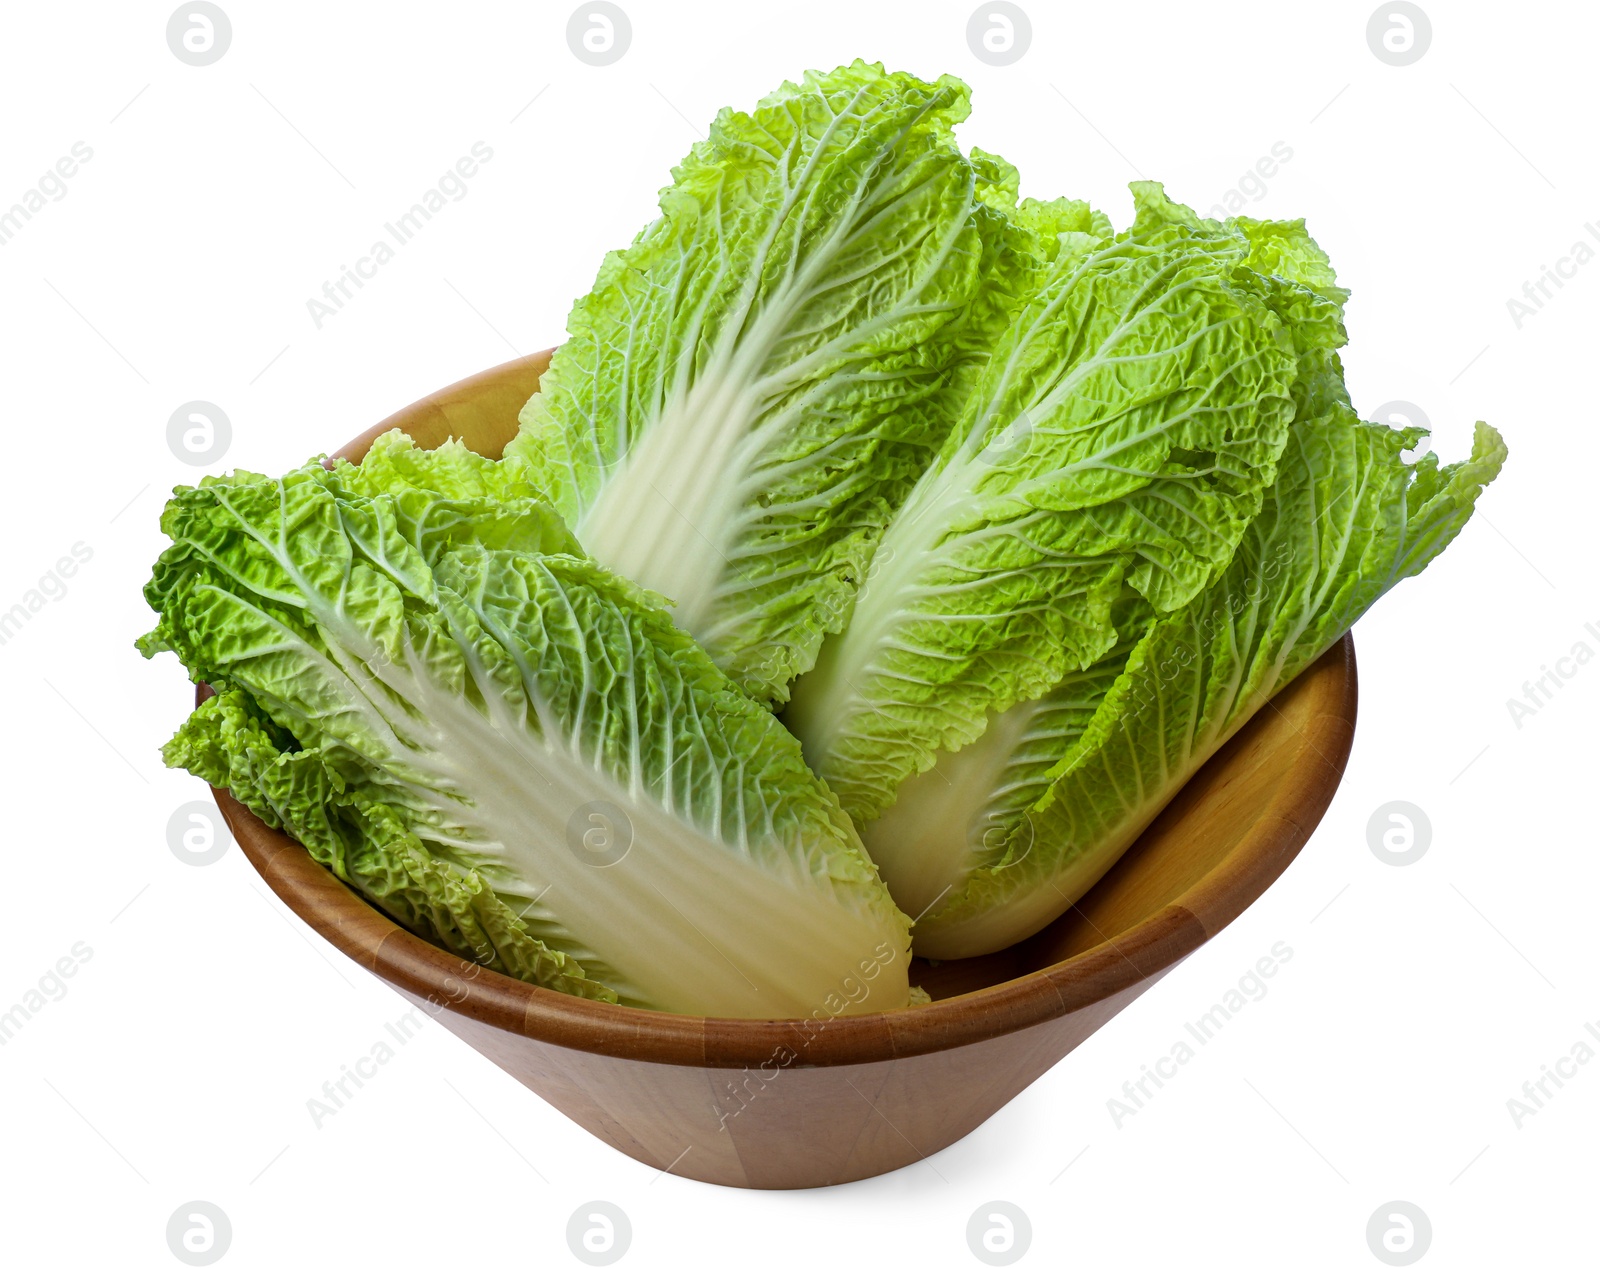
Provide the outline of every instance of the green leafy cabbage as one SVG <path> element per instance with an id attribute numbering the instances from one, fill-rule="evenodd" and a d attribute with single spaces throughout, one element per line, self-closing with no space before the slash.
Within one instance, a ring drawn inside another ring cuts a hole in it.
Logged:
<path id="1" fill-rule="evenodd" d="M 932 83 L 860 62 L 780 88 L 748 114 L 725 109 L 661 191 L 660 214 L 627 249 L 607 256 L 594 287 L 572 310 L 568 331 L 506 452 L 531 464 L 534 482 L 596 560 L 673 600 L 675 617 L 740 684 L 762 699 L 782 701 L 791 677 L 809 667 L 824 633 L 840 627 L 881 529 L 951 424 L 946 378 L 984 346 L 994 303 L 975 304 L 981 260 L 998 255 L 979 230 L 980 198 L 1009 196 L 958 151 L 950 130 L 969 110 L 966 86 L 948 77 Z M 987 212 L 983 224 L 992 236 L 1002 229 Z"/>
<path id="2" fill-rule="evenodd" d="M 230 791 L 269 824 L 285 828 L 336 874 L 397 919 L 481 964 L 568 993 L 696 1014 L 772 1017 L 899 1006 L 907 1002 L 908 931 L 835 799 L 805 766 L 797 742 L 756 702 L 735 687 L 652 596 L 586 558 L 548 504 L 518 494 L 516 470 L 474 458 L 456 446 L 422 455 L 397 436 L 382 442 L 362 467 L 309 465 L 278 480 L 243 473 L 176 492 L 161 521 L 171 540 L 146 591 L 161 620 L 142 650 L 175 650 L 196 679 L 217 688 L 166 748 L 167 759 Z"/>
<path id="3" fill-rule="evenodd" d="M 1189 565 L 1188 585 L 1150 564 L 1157 517 L 1137 514 L 1105 536 L 1130 562 L 1093 607 L 1074 595 L 1061 613 L 1036 561 L 1020 574 L 1042 613 L 929 564 L 961 547 L 957 539 L 924 534 L 909 563 L 875 565 L 850 623 L 798 685 L 786 718 L 806 743 L 808 759 L 838 790 L 899 904 L 916 917 L 915 949 L 936 959 L 985 954 L 1022 939 L 1062 913 L 1106 871 L 1201 764 L 1280 689 L 1332 645 L 1387 588 L 1421 569 L 1453 539 L 1505 457 L 1498 433 L 1480 424 L 1471 459 L 1441 471 L 1433 455 L 1412 466 L 1401 457 L 1421 436 L 1359 421 L 1348 401 L 1338 350 L 1345 343 L 1344 300 L 1330 262 L 1299 221 L 1203 220 L 1152 183 L 1137 183 L 1135 225 L 1115 242 L 1168 251 L 1197 250 L 1224 263 L 1229 284 L 1262 296 L 1287 355 L 1286 402 L 1272 401 L 1283 449 L 1268 462 L 1238 453 L 1241 429 L 1224 419 L 1222 450 L 1205 447 L 1211 467 L 1232 470 L 1234 482 L 1209 481 L 1180 524 L 1226 524 L 1214 554 L 1167 552 Z M 1015 653 L 986 678 L 948 652 L 957 640 L 1005 645 Z M 1036 351 L 1043 361 L 1071 362 L 1092 322 L 1068 323 Z M 995 347 L 988 374 L 1001 362 L 1061 281 L 1050 280 Z M 1137 392 L 1146 374 L 1167 383 L 1159 357 L 1144 357 L 1116 377 L 1118 390 Z M 1067 619 L 1099 614 L 1098 638 L 1073 654 Z M 921 484 L 885 536 L 886 551 L 907 539 Z M 1181 396 L 1155 396 L 1154 417 L 1184 419 Z M 953 612 L 923 634 L 915 616 L 928 603 Z M 1095 406 L 1117 395 L 1074 385 Z M 1075 506 L 1062 518 L 1081 532 L 1082 510 Z M 941 674 L 961 680 L 958 693 L 939 686 Z M 1078 477 L 1062 463 L 1050 475 Z M 877 593 L 880 575 L 896 584 Z"/>

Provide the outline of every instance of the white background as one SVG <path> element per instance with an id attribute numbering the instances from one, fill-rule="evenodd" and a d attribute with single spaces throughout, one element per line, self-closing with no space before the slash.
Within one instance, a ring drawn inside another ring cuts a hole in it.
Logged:
<path id="1" fill-rule="evenodd" d="M 185 66 L 166 46 L 166 4 L 8 5 L 0 43 L 0 209 L 82 140 L 94 156 L 0 252 L 0 362 L 6 406 L 0 610 L 21 599 L 78 542 L 93 556 L 0 652 L 5 752 L 0 1011 L 17 1002 L 77 942 L 93 951 L 68 986 L 0 1050 L 0 1213 L 9 1264 L 172 1264 L 164 1227 L 181 1202 L 213 1201 L 233 1225 L 227 1263 L 567 1264 L 567 1217 L 591 1198 L 616 1202 L 632 1222 L 631 1264 L 971 1263 L 965 1224 L 980 1203 L 1003 1198 L 1029 1214 L 1033 1263 L 1368 1264 L 1367 1218 L 1394 1198 L 1420 1205 L 1434 1230 L 1427 1264 L 1592 1263 L 1600 1061 L 1585 1067 L 1519 1127 L 1506 1102 L 1600 1023 L 1593 804 L 1597 665 L 1588 665 L 1519 728 L 1505 702 L 1581 639 L 1600 652 L 1594 563 L 1595 343 L 1600 261 L 1587 264 L 1518 330 L 1506 303 L 1600 221 L 1592 73 L 1600 20 L 1569 6 L 1427 3 L 1433 43 L 1413 66 L 1386 66 L 1367 46 L 1368 4 L 1051 4 L 1030 0 L 1032 46 L 1013 66 L 983 65 L 965 41 L 971 4 L 830 2 L 780 7 L 630 0 L 631 48 L 610 68 L 583 65 L 566 45 L 567 4 L 338 7 L 226 0 L 233 44 L 214 66 Z M 1426 574 L 1390 595 L 1358 628 L 1362 715 L 1345 783 L 1303 855 L 1249 912 L 976 1133 L 923 1165 L 830 1192 L 743 1193 L 657 1174 L 598 1143 L 433 1023 L 334 1117 L 314 1126 L 305 1103 L 406 1011 L 400 999 L 291 919 L 237 852 L 195 868 L 168 851 L 168 819 L 204 789 L 158 760 L 190 697 L 176 659 L 142 662 L 131 643 L 153 620 L 141 601 L 165 490 L 202 474 L 168 451 L 167 418 L 186 400 L 215 401 L 232 420 L 232 444 L 210 469 L 285 470 L 434 388 L 557 340 L 600 259 L 652 216 L 654 192 L 721 105 L 748 106 L 787 77 L 858 56 L 972 83 L 976 109 L 962 136 L 1019 164 L 1027 195 L 1088 197 L 1127 223 L 1126 181 L 1144 174 L 1205 211 L 1280 141 L 1293 151 L 1251 212 L 1307 218 L 1350 288 L 1348 380 L 1362 410 L 1398 397 L 1424 409 L 1446 461 L 1463 455 L 1476 417 L 1504 430 L 1512 459 L 1456 545 Z M 305 303 L 479 140 L 494 154 L 455 201 L 320 330 Z M 1134 1116 L 1114 1124 L 1106 1105 L 1280 939 L 1294 951 L 1272 986 Z M 1432 823 L 1432 848 L 1414 866 L 1386 866 L 1367 847 L 1368 818 L 1393 799 L 1417 804 Z"/>

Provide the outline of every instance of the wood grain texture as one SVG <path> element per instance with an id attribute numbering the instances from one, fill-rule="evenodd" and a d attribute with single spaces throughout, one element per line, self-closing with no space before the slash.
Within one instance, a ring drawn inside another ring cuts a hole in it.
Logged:
<path id="1" fill-rule="evenodd" d="M 648 1165 L 706 1181 L 743 1187 L 792 1188 L 842 1183 L 916 1163 L 968 1134 L 1245 909 L 1282 873 L 1320 820 L 1341 777 L 1353 737 L 1358 692 L 1353 646 L 1348 636 L 1250 722 L 1206 765 L 1089 894 L 1055 923 L 1014 947 L 992 955 L 934 966 L 918 961 L 912 976 L 935 996 L 932 1005 L 818 1022 L 704 1018 L 652 1012 L 567 997 L 482 969 L 401 929 L 220 789 L 216 799 L 240 847 L 271 888 L 313 929 L 594 1135 Z M 378 433 L 399 426 L 427 448 L 455 435 L 479 452 L 498 456 L 549 360 L 547 351 L 496 367 L 402 410 L 338 452 L 357 462 Z"/>

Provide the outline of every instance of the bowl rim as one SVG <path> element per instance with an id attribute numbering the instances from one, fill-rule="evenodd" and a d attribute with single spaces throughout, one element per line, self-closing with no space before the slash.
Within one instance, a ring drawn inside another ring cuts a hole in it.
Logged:
<path id="1" fill-rule="evenodd" d="M 1251 826 L 1218 863 L 1174 899 L 1115 936 L 1057 963 L 974 991 L 892 1011 L 811 1019 L 747 1019 L 689 1016 L 583 999 L 527 983 L 463 959 L 405 930 L 346 886 L 287 835 L 269 827 L 223 789 L 212 788 L 218 805 L 244 855 L 282 901 L 339 950 L 431 1011 L 456 1013 L 523 1038 L 581 1051 L 661 1064 L 726 1068 L 777 1062 L 781 1067 L 850 1065 L 890 1060 L 964 1046 L 1047 1022 L 1094 1005 L 1158 977 L 1230 923 L 1277 879 L 1303 846 L 1333 797 L 1352 746 L 1358 698 L 1354 643 L 1348 632 L 1288 687 L 1317 692 L 1301 741 L 1301 756 Z M 361 453 L 383 431 L 441 413 L 441 406 L 458 403 L 489 381 L 543 372 L 549 351 L 508 362 L 451 385 L 392 415 L 339 451 L 339 456 Z M 1264 709 L 1210 760 L 1249 738 Z M 203 684 L 196 691 L 197 704 L 211 693 Z"/>

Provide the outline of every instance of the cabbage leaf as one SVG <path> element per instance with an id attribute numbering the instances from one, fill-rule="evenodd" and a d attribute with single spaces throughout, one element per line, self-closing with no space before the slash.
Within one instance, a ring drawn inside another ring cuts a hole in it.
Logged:
<path id="1" fill-rule="evenodd" d="M 659 599 L 586 558 L 548 504 L 516 494 L 517 473 L 451 446 L 434 458 L 391 436 L 359 467 L 309 465 L 277 480 L 243 473 L 177 491 L 161 521 L 172 541 L 145 592 L 161 619 L 141 649 L 176 651 L 194 678 L 217 689 L 166 748 L 166 758 L 229 790 L 270 824 L 284 827 L 337 875 L 399 921 L 483 965 L 568 993 L 693 1014 L 774 1017 L 898 1007 L 907 1003 L 908 922 L 895 908 L 834 796 L 806 768 L 798 744 L 764 708 L 738 689 L 671 620 Z"/>
<path id="2" fill-rule="evenodd" d="M 1293 391 L 1305 355 L 1343 338 L 1337 299 L 1250 267 L 1253 244 L 1243 233 L 1215 234 L 1188 223 L 1155 185 L 1136 187 L 1139 216 L 1125 235 L 1061 232 L 1057 257 L 994 348 L 953 432 L 889 525 L 844 631 L 827 639 L 814 669 L 799 679 L 783 718 L 805 744 L 806 756 L 861 825 L 883 812 L 904 780 L 932 766 L 940 750 L 958 750 L 981 735 L 989 716 L 1043 695 L 1069 674 L 1094 666 L 1134 629 L 1118 627 L 1118 611 L 1155 615 L 1180 609 L 1225 568 L 1272 482 L 1294 412 Z"/>
<path id="3" fill-rule="evenodd" d="M 899 901 L 918 916 L 914 942 L 918 954 L 952 959 L 1000 949 L 1040 929 L 1087 892 L 1201 765 L 1268 701 L 1336 642 L 1389 587 L 1419 572 L 1453 540 L 1506 457 L 1498 432 L 1480 422 L 1470 458 L 1442 469 L 1433 453 L 1410 465 L 1401 457 L 1426 433 L 1359 421 L 1347 405 L 1335 400 L 1324 414 L 1296 421 L 1273 488 L 1226 573 L 1191 604 L 1154 622 L 1134 646 L 996 721 L 983 739 L 906 784 L 894 808 L 863 834 Z"/>
<path id="4" fill-rule="evenodd" d="M 783 701 L 791 678 L 811 665 L 823 634 L 840 627 L 882 528 L 953 422 L 949 377 L 986 347 L 1000 302 L 975 302 L 985 266 L 998 295 L 1004 269 L 1021 266 L 999 240 L 1005 226 L 991 209 L 1015 197 L 1002 162 L 969 163 L 950 131 L 968 112 L 968 90 L 951 76 L 931 83 L 860 62 L 781 87 L 748 114 L 724 109 L 660 194 L 660 214 L 627 249 L 607 255 L 592 291 L 577 302 L 539 391 L 526 405 L 507 455 L 532 466 L 534 482 L 597 561 L 674 601 L 674 617 L 746 690 L 767 701 Z"/>

